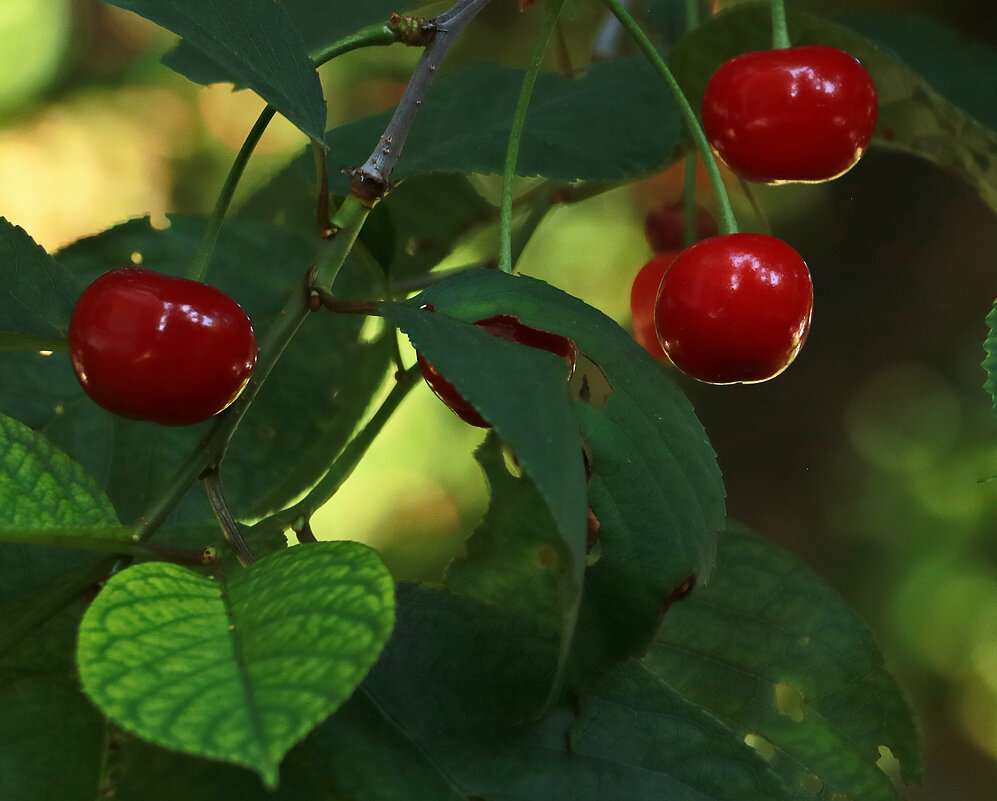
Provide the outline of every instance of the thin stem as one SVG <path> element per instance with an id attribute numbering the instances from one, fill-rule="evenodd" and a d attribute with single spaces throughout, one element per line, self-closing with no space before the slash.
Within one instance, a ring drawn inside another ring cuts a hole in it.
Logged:
<path id="1" fill-rule="evenodd" d="M 436 34 L 426 46 L 390 121 L 373 152 L 365 163 L 354 172 L 354 191 L 366 195 L 371 203 L 376 203 L 388 189 L 391 174 L 401 154 L 415 118 L 440 65 L 454 42 L 474 17 L 488 4 L 489 0 L 459 0 L 450 10 L 427 23 L 427 27 L 435 28 Z"/>
<path id="2" fill-rule="evenodd" d="M 695 145 L 704 162 L 715 195 L 720 216 L 720 230 L 726 234 L 738 232 L 737 226 L 730 200 L 717 163 L 701 126 L 692 108 L 666 63 L 634 19 L 618 0 L 602 0 L 630 34 L 646 57 L 663 78 L 671 90 Z"/>
<path id="3" fill-rule="evenodd" d="M 221 482 L 220 473 L 217 468 L 211 468 L 204 477 L 204 485 L 211 506 L 226 538 L 236 552 L 238 559 L 243 566 L 247 566 L 257 561 L 255 556 L 243 538 L 226 499 Z"/>
<path id="4" fill-rule="evenodd" d="M 515 231 L 511 245 L 511 263 L 513 267 L 518 263 L 527 245 L 543 220 L 554 204 L 554 197 L 556 190 L 551 189 L 545 194 L 533 205 L 527 218 L 521 226 Z"/>
<path id="5" fill-rule="evenodd" d="M 772 22 L 772 40 L 774 49 L 784 49 L 790 47 L 790 39 L 788 29 L 785 6 L 784 0 L 770 0 L 771 4 Z"/>
<path id="6" fill-rule="evenodd" d="M 331 499 L 347 480 L 412 387 L 416 384 L 420 373 L 419 366 L 413 366 L 397 375 L 396 384 L 366 425 L 356 434 L 332 463 L 325 474 L 303 499 L 257 524 L 263 527 L 278 525 L 282 528 L 290 527 L 296 531 L 301 530 L 315 511 Z"/>
<path id="7" fill-rule="evenodd" d="M 770 221 L 757 195 L 755 188 L 750 183 L 739 177 L 738 180 L 740 188 L 747 198 L 758 221 L 764 232 L 771 235 L 772 231 Z"/>
<path id="8" fill-rule="evenodd" d="M 192 262 L 186 274 L 188 278 L 203 282 L 215 248 L 222 223 L 251 155 L 276 113 L 272 106 L 268 105 L 262 111 L 243 144 L 231 167 L 211 215 Z M 329 45 L 313 57 L 314 65 L 319 66 L 346 52 L 363 47 L 389 45 L 399 39 L 399 33 L 387 24 L 379 24 L 366 27 Z"/>
<path id="9" fill-rule="evenodd" d="M 514 114 L 508 144 L 504 169 L 500 211 L 499 269 L 510 274 L 513 268 L 512 251 L 512 211 L 513 187 L 518 159 L 518 154 L 527 112 L 542 61 L 565 0 L 550 0 L 547 5 L 546 13 L 536 36 L 532 53 L 523 81 Z"/>
<path id="10" fill-rule="evenodd" d="M 693 152 L 687 154 L 685 158 L 685 166 L 683 192 L 683 239 L 686 247 L 690 246 L 696 242 L 698 237 L 697 226 L 697 208 L 696 199 L 697 189 L 696 185 L 698 162 L 698 154 Z"/>
<path id="11" fill-rule="evenodd" d="M 261 113 L 243 144 L 232 165 L 198 246 L 198 249 L 186 273 L 186 277 L 198 281 L 204 280 L 220 232 L 221 226 L 242 175 L 255 148 L 277 111 L 268 104 Z"/>

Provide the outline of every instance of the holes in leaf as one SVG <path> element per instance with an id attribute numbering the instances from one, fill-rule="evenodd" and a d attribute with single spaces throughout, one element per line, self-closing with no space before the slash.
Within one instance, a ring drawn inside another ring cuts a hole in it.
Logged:
<path id="1" fill-rule="evenodd" d="M 798 723 L 803 721 L 805 702 L 803 696 L 796 688 L 789 684 L 779 682 L 774 687 L 775 703 L 779 712 Z"/>
<path id="2" fill-rule="evenodd" d="M 824 788 L 825 783 L 814 774 L 808 774 L 801 780 L 801 789 L 805 792 L 815 795 L 821 793 Z"/>
<path id="3" fill-rule="evenodd" d="M 514 478 L 522 478 L 524 474 L 523 469 L 517 458 L 513 449 L 503 442 L 502 449 L 503 463 L 508 473 Z"/>
<path id="4" fill-rule="evenodd" d="M 761 735 L 754 733 L 750 733 L 744 737 L 745 743 L 756 751 L 761 757 L 767 761 L 772 761 L 776 754 L 776 749 L 768 739 Z"/>
<path id="5" fill-rule="evenodd" d="M 602 553 L 602 543 L 601 539 L 597 539 L 588 552 L 586 558 L 586 566 L 590 567 L 595 564 L 600 560 Z"/>
<path id="6" fill-rule="evenodd" d="M 583 354 L 578 352 L 575 363 L 575 370 L 569 383 L 573 397 L 590 404 L 596 408 L 602 408 L 614 391 L 608 378 L 600 366 Z"/>
<path id="7" fill-rule="evenodd" d="M 132 264 L 137 265 L 141 265 L 143 262 L 143 255 L 140 251 L 135 251 L 130 254 L 130 260 Z"/>
<path id="8" fill-rule="evenodd" d="M 878 749 L 880 755 L 876 764 L 885 774 L 895 781 L 900 781 L 900 766 L 899 762 L 889 747 L 881 744 Z"/>

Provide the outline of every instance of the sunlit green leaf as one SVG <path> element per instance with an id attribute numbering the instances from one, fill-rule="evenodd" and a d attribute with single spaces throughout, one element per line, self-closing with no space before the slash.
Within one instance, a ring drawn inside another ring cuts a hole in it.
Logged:
<path id="1" fill-rule="evenodd" d="M 147 740 L 169 748 L 250 767 L 260 773 L 269 788 L 277 785 L 278 765 L 285 752 L 350 696 L 383 648 L 393 626 L 394 583 L 373 550 L 353 542 L 327 542 L 283 550 L 219 582 L 172 563 L 146 563 L 129 568 L 111 579 L 89 608 L 81 624 L 78 652 L 80 675 L 86 692 L 115 723 Z"/>
<path id="2" fill-rule="evenodd" d="M 842 796 L 865 801 L 895 801 L 901 797 L 876 763 L 885 747 L 899 760 L 904 780 L 918 780 L 922 771 L 916 733 L 910 711 L 894 679 L 884 669 L 883 658 L 870 633 L 836 593 L 794 558 L 733 522 L 721 540 L 715 579 L 672 608 L 644 664 L 687 698 L 709 710 L 768 757 L 773 768 L 791 788 L 817 787 L 824 797 Z"/>

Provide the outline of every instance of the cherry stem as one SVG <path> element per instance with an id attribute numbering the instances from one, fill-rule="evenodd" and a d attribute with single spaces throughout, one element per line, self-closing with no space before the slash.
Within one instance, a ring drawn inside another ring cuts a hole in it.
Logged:
<path id="1" fill-rule="evenodd" d="M 186 276 L 192 280 L 203 281 L 216 246 L 222 223 L 251 156 L 277 111 L 268 104 L 261 113 L 243 144 L 230 169 L 195 254 Z M 377 24 L 362 29 L 333 43 L 318 53 L 312 60 L 317 67 L 351 50 L 372 46 L 386 46 L 400 40 L 398 31 L 387 24 Z M 321 148 L 323 143 L 315 143 Z"/>
<path id="2" fill-rule="evenodd" d="M 203 478 L 208 500 L 226 538 L 235 551 L 238 559 L 243 566 L 247 566 L 255 562 L 256 558 L 244 539 L 232 514 L 223 490 L 219 468 L 215 466 L 207 470 Z"/>
<path id="3" fill-rule="evenodd" d="M 688 153 L 685 159 L 685 165 L 683 191 L 683 243 L 687 247 L 695 243 L 698 237 L 696 214 L 696 200 L 697 188 L 696 184 L 698 161 L 698 155 L 694 153 Z M 692 31 L 699 25 L 700 17 L 699 0 L 686 0 L 685 6 L 686 18 L 686 32 Z"/>
<path id="4" fill-rule="evenodd" d="M 186 273 L 186 277 L 193 280 L 203 282 L 218 239 L 222 223 L 243 173 L 255 148 L 277 111 L 268 104 L 263 110 L 244 142 L 231 167 L 199 244 L 198 249 Z"/>
<path id="5" fill-rule="evenodd" d="M 268 530 L 273 527 L 288 528 L 298 531 L 304 528 L 315 511 L 331 499 L 351 475 L 387 422 L 415 384 L 421 373 L 416 364 L 406 370 L 396 374 L 396 384 L 372 417 L 344 448 L 332 463 L 325 474 L 303 498 L 293 505 L 259 522 L 255 525 Z"/>
<path id="6" fill-rule="evenodd" d="M 532 53 L 523 81 L 513 117 L 504 167 L 500 211 L 499 250 L 499 269 L 510 274 L 513 270 L 512 247 L 512 215 L 513 193 L 519 150 L 527 112 L 540 68 L 565 0 L 550 0 L 547 5 L 546 12 L 536 36 Z"/>
<path id="7" fill-rule="evenodd" d="M 770 0 L 772 17 L 772 35 L 773 49 L 783 49 L 791 47 L 784 0 Z"/>
<path id="8" fill-rule="evenodd" d="M 671 71 L 639 25 L 618 0 L 602 0 L 607 8 L 613 13 L 635 41 L 639 48 L 665 81 L 671 90 L 691 136 L 706 168 L 716 200 L 720 217 L 719 226 L 722 233 L 727 234 L 736 233 L 738 228 L 729 197 L 721 175 L 719 167 L 696 115 Z"/>
<path id="9" fill-rule="evenodd" d="M 390 185 L 390 177 L 401 154 L 415 118 L 439 67 L 452 45 L 470 22 L 491 0 L 458 0 L 452 8 L 425 24 L 426 31 L 435 30 L 435 34 L 428 42 L 390 121 L 373 152 L 364 164 L 354 171 L 354 191 L 365 191 L 371 203 L 376 203 L 387 191 Z"/>

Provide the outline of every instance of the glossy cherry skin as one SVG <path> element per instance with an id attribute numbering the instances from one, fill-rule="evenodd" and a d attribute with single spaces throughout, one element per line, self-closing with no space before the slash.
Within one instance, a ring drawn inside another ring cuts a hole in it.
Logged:
<path id="1" fill-rule="evenodd" d="M 527 326 L 513 315 L 497 315 L 477 321 L 473 324 L 483 328 L 496 337 L 549 351 L 564 358 L 569 366 L 569 380 L 574 371 L 578 356 L 577 346 L 567 337 Z M 417 360 L 424 378 L 434 393 L 459 417 L 470 425 L 491 429 L 491 424 L 486 421 L 468 401 L 464 399 L 453 385 L 443 377 L 435 367 L 418 352 Z M 427 310 L 433 311 L 432 306 L 426 306 Z"/>
<path id="2" fill-rule="evenodd" d="M 869 73 L 853 56 L 832 46 L 815 45 L 744 53 L 725 62 L 712 76 L 703 95 L 702 119 L 707 138 L 720 157 L 739 177 L 756 182 L 816 182 L 834 179 L 853 167 L 868 147 L 878 115 L 878 94 Z"/>
<path id="3" fill-rule="evenodd" d="M 146 420 L 168 425 L 186 425 L 203 421 L 223 410 L 237 398 L 251 376 L 257 357 L 257 343 L 251 322 L 239 305 L 221 290 L 196 281 L 163 275 L 143 268 L 128 267 L 111 270 L 98 278 L 80 295 L 69 326 L 70 355 L 76 375 L 86 393 L 103 408 L 122 417 Z"/>
<path id="4" fill-rule="evenodd" d="M 645 236 L 652 252 L 658 253 L 680 249 L 685 245 L 684 228 L 684 209 L 682 203 L 676 204 L 665 204 L 653 209 L 646 215 L 644 223 Z M 705 209 L 696 206 L 696 240 L 717 235 L 718 229 L 715 220 Z"/>
<path id="5" fill-rule="evenodd" d="M 660 285 L 655 308 L 655 322 L 662 349 L 674 365 L 695 379 L 714 384 L 751 383 L 769 380 L 784 370 L 795 359 L 809 331 L 813 302 L 811 275 L 802 257 L 787 244 L 771 236 L 747 233 L 723 235 L 703 240 L 679 254 L 666 271 Z"/>
<path id="6" fill-rule="evenodd" d="M 641 346 L 657 359 L 663 361 L 668 359 L 658 339 L 655 324 L 655 305 L 662 278 L 674 259 L 681 251 L 677 249 L 670 249 L 658 253 L 642 267 L 635 277 L 631 287 L 630 301 L 633 337 Z"/>

